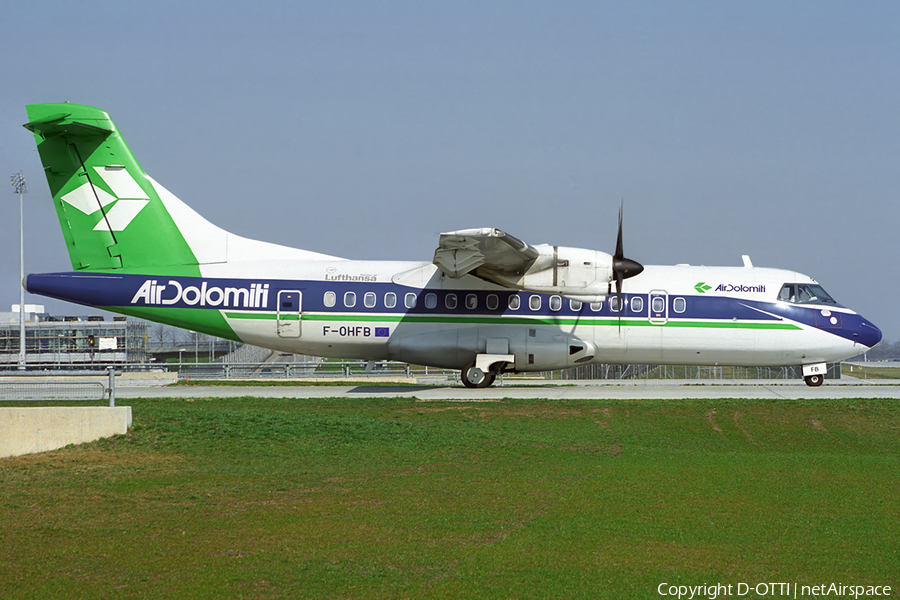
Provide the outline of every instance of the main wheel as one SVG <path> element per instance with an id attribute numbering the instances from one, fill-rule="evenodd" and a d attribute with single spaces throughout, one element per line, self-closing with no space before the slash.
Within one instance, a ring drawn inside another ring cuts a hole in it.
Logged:
<path id="1" fill-rule="evenodd" d="M 824 381 L 824 377 L 820 374 L 816 374 L 812 375 L 806 376 L 804 378 L 806 384 L 811 387 L 817 387 L 822 385 Z"/>
<path id="2" fill-rule="evenodd" d="M 486 373 L 473 364 L 468 367 L 461 370 L 461 379 L 466 388 L 486 388 L 493 384 L 495 379 L 495 374 L 492 372 Z"/>

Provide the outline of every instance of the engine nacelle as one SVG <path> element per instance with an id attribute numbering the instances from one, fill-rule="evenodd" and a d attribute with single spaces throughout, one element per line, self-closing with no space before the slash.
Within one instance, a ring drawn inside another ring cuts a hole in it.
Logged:
<path id="1" fill-rule="evenodd" d="M 480 367 L 486 373 L 494 363 L 498 362 L 520 372 L 529 372 L 564 368 L 584 364 L 593 360 L 598 351 L 592 342 L 561 332 L 555 326 L 526 328 L 515 326 L 492 325 L 484 327 L 457 328 L 405 335 L 403 326 L 397 328 L 389 343 L 389 357 L 394 360 L 449 369 L 461 369 L 474 364 Z"/>
<path id="2" fill-rule="evenodd" d="M 526 291 L 551 294 L 558 294 L 586 302 L 601 301 L 609 294 L 609 282 L 613 280 L 612 256 L 603 252 L 577 248 L 543 245 L 533 247 L 539 252 L 539 256 L 524 273 L 499 272 L 482 267 L 476 272 L 479 276 L 504 286 Z"/>

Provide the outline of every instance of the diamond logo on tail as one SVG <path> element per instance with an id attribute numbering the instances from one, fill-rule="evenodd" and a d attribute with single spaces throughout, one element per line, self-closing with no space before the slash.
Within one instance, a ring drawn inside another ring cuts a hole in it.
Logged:
<path id="1" fill-rule="evenodd" d="M 137 215 L 149 202 L 149 200 L 141 199 L 120 199 L 106 215 L 106 218 L 101 220 L 94 228 L 95 231 L 109 230 L 116 231 L 123 231 Z"/>
<path id="2" fill-rule="evenodd" d="M 103 166 L 93 168 L 113 192 L 115 197 L 88 182 L 62 197 L 63 201 L 87 215 L 91 215 L 115 202 L 111 209 L 107 211 L 94 228 L 95 231 L 123 231 L 149 202 L 149 197 L 123 166 Z"/>
<path id="3" fill-rule="evenodd" d="M 90 183 L 85 183 L 62 197 L 62 200 L 86 215 L 91 215 L 101 208 L 115 202 L 116 198 L 101 189 L 93 188 Z"/>

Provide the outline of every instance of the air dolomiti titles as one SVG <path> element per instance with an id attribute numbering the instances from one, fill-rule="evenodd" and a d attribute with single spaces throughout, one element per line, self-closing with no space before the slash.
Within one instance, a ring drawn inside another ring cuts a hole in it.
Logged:
<path id="1" fill-rule="evenodd" d="M 207 282 L 202 282 L 200 286 L 182 286 L 177 280 L 170 280 L 164 285 L 159 285 L 156 279 L 145 281 L 131 300 L 132 305 L 140 304 L 149 305 L 174 305 L 182 302 L 190 306 L 208 306 L 230 308 L 263 308 L 268 306 L 269 284 L 253 283 L 247 288 L 208 286 Z"/>
<path id="2" fill-rule="evenodd" d="M 757 285 L 753 286 L 738 284 L 737 285 L 731 284 L 721 284 L 714 290 L 718 292 L 730 292 L 753 293 L 765 293 L 766 289 L 765 285 Z"/>

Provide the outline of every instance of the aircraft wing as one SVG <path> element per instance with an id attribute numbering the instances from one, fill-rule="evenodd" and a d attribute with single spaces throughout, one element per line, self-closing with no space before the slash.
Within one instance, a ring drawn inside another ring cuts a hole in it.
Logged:
<path id="1" fill-rule="evenodd" d="M 517 238 L 498 229 L 490 228 L 480 228 L 441 233 L 438 247 L 435 252 L 433 262 L 442 272 L 452 278 L 460 278 L 480 267 L 485 267 L 493 271 L 503 273 L 523 273 L 536 261 L 540 254 L 538 250 Z"/>

